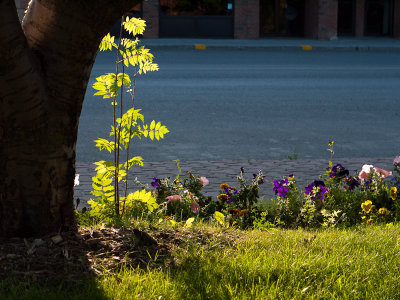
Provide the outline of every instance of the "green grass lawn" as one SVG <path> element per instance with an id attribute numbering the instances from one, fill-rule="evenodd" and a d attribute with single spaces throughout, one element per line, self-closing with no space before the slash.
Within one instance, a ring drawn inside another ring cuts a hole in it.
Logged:
<path id="1" fill-rule="evenodd" d="M 363 226 L 344 230 L 334 229 L 310 231 L 302 230 L 239 231 L 231 229 L 227 230 L 203 225 L 182 230 L 184 241 L 172 249 L 168 257 L 154 257 L 147 269 L 122 269 L 116 274 L 106 273 L 76 288 L 66 286 L 54 287 L 38 287 L 34 284 L 24 283 L 10 285 L 6 282 L 2 282 L 0 289 L 3 299 L 242 299 L 400 299 L 400 224 Z M 209 232 L 208 238 L 199 238 L 199 232 Z"/>

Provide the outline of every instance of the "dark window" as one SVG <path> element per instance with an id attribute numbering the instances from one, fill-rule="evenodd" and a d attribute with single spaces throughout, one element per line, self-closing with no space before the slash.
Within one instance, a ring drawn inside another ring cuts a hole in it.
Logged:
<path id="1" fill-rule="evenodd" d="M 366 0 L 366 26 L 365 30 L 367 35 L 377 36 L 388 35 L 392 35 L 393 17 L 393 0 Z"/>
<path id="2" fill-rule="evenodd" d="M 341 35 L 353 35 L 354 33 L 354 20 L 355 4 L 355 0 L 339 0 L 338 3 L 338 34 Z"/>
<path id="3" fill-rule="evenodd" d="M 260 0 L 260 36 L 267 36 L 274 35 L 283 36 L 302 36 L 304 33 L 304 0 Z"/>
<path id="4" fill-rule="evenodd" d="M 232 14 L 233 4 L 233 0 L 160 0 L 160 4 L 161 14 L 166 15 L 191 15 L 195 16 L 200 15 L 205 15 L 224 16 Z"/>

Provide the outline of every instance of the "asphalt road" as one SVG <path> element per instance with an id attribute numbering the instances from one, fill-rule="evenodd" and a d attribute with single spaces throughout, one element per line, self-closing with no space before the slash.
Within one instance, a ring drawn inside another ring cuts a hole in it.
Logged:
<path id="1" fill-rule="evenodd" d="M 138 78 L 135 102 L 136 108 L 141 108 L 147 122 L 154 119 L 166 125 L 171 132 L 161 141 L 142 140 L 134 145 L 134 155 L 142 155 L 146 161 L 168 161 L 179 159 L 183 161 L 204 160 L 251 160 L 285 159 L 296 154 L 299 159 L 328 158 L 327 146 L 328 140 L 335 140 L 335 157 L 393 157 L 400 154 L 400 52 L 311 51 L 219 50 L 200 50 L 153 50 L 160 71 Z M 109 72 L 114 72 L 112 61 L 115 57 L 110 53 L 100 53 L 96 61 L 88 88 L 80 121 L 77 149 L 77 162 L 89 162 L 108 158 L 107 152 L 99 152 L 92 141 L 99 137 L 107 137 L 112 120 L 112 107 L 109 101 L 93 95 L 94 91 L 91 86 L 96 76 Z"/>

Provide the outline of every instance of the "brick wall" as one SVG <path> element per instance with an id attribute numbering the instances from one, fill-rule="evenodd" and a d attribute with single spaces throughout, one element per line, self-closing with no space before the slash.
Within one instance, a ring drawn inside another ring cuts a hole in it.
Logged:
<path id="1" fill-rule="evenodd" d="M 319 9 L 318 16 L 319 20 L 318 33 L 318 39 L 322 40 L 326 40 L 337 39 L 337 35 L 338 5 L 338 0 L 319 0 Z"/>
<path id="2" fill-rule="evenodd" d="M 157 0 L 148 0 L 142 2 L 143 12 L 143 17 L 142 17 L 146 22 L 146 29 L 144 33 L 144 38 L 158 38 L 159 36 L 159 1 Z"/>
<path id="3" fill-rule="evenodd" d="M 305 0 L 304 24 L 304 36 L 307 38 L 313 39 L 317 39 L 318 37 L 318 2 L 315 0 Z"/>
<path id="4" fill-rule="evenodd" d="M 259 0 L 234 0 L 234 39 L 259 39 L 259 23 L 260 13 L 259 9 L 260 7 Z"/>
<path id="5" fill-rule="evenodd" d="M 338 0 L 306 0 L 305 5 L 305 37 L 314 39 L 325 40 L 337 39 Z"/>

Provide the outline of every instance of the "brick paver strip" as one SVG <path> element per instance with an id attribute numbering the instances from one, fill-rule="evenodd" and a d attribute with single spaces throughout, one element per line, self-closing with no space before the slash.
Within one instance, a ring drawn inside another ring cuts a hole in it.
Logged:
<path id="1" fill-rule="evenodd" d="M 244 168 L 246 178 L 251 180 L 254 173 L 261 169 L 266 177 L 267 182 L 260 189 L 260 195 L 267 199 L 269 199 L 274 196 L 272 189 L 273 180 L 281 178 L 290 174 L 294 175 L 299 187 L 302 188 L 325 172 L 328 165 L 328 159 L 312 159 L 308 160 L 283 160 L 243 161 L 199 161 L 179 162 L 182 170 L 181 176 L 185 176 L 188 171 L 192 171 L 196 175 L 204 176 L 208 178 L 211 183 L 203 189 L 205 195 L 216 197 L 219 192 L 219 187 L 221 183 L 227 183 L 234 186 L 238 185 L 237 184 L 236 178 L 240 173 L 241 166 Z M 132 174 L 130 171 L 130 191 L 140 188 L 131 180 L 136 177 L 140 182 L 144 184 L 150 185 L 153 177 L 160 178 L 170 177 L 174 179 L 178 172 L 175 162 L 145 162 L 143 167 L 134 167 Z M 76 171 L 80 176 L 80 185 L 75 188 L 75 198 L 79 197 L 83 206 L 91 198 L 91 179 L 94 174 L 95 165 L 88 163 L 76 163 Z M 363 164 L 371 164 L 377 167 L 389 170 L 393 170 L 393 158 L 334 158 L 333 163 L 340 163 L 352 173 L 360 170 Z"/>

